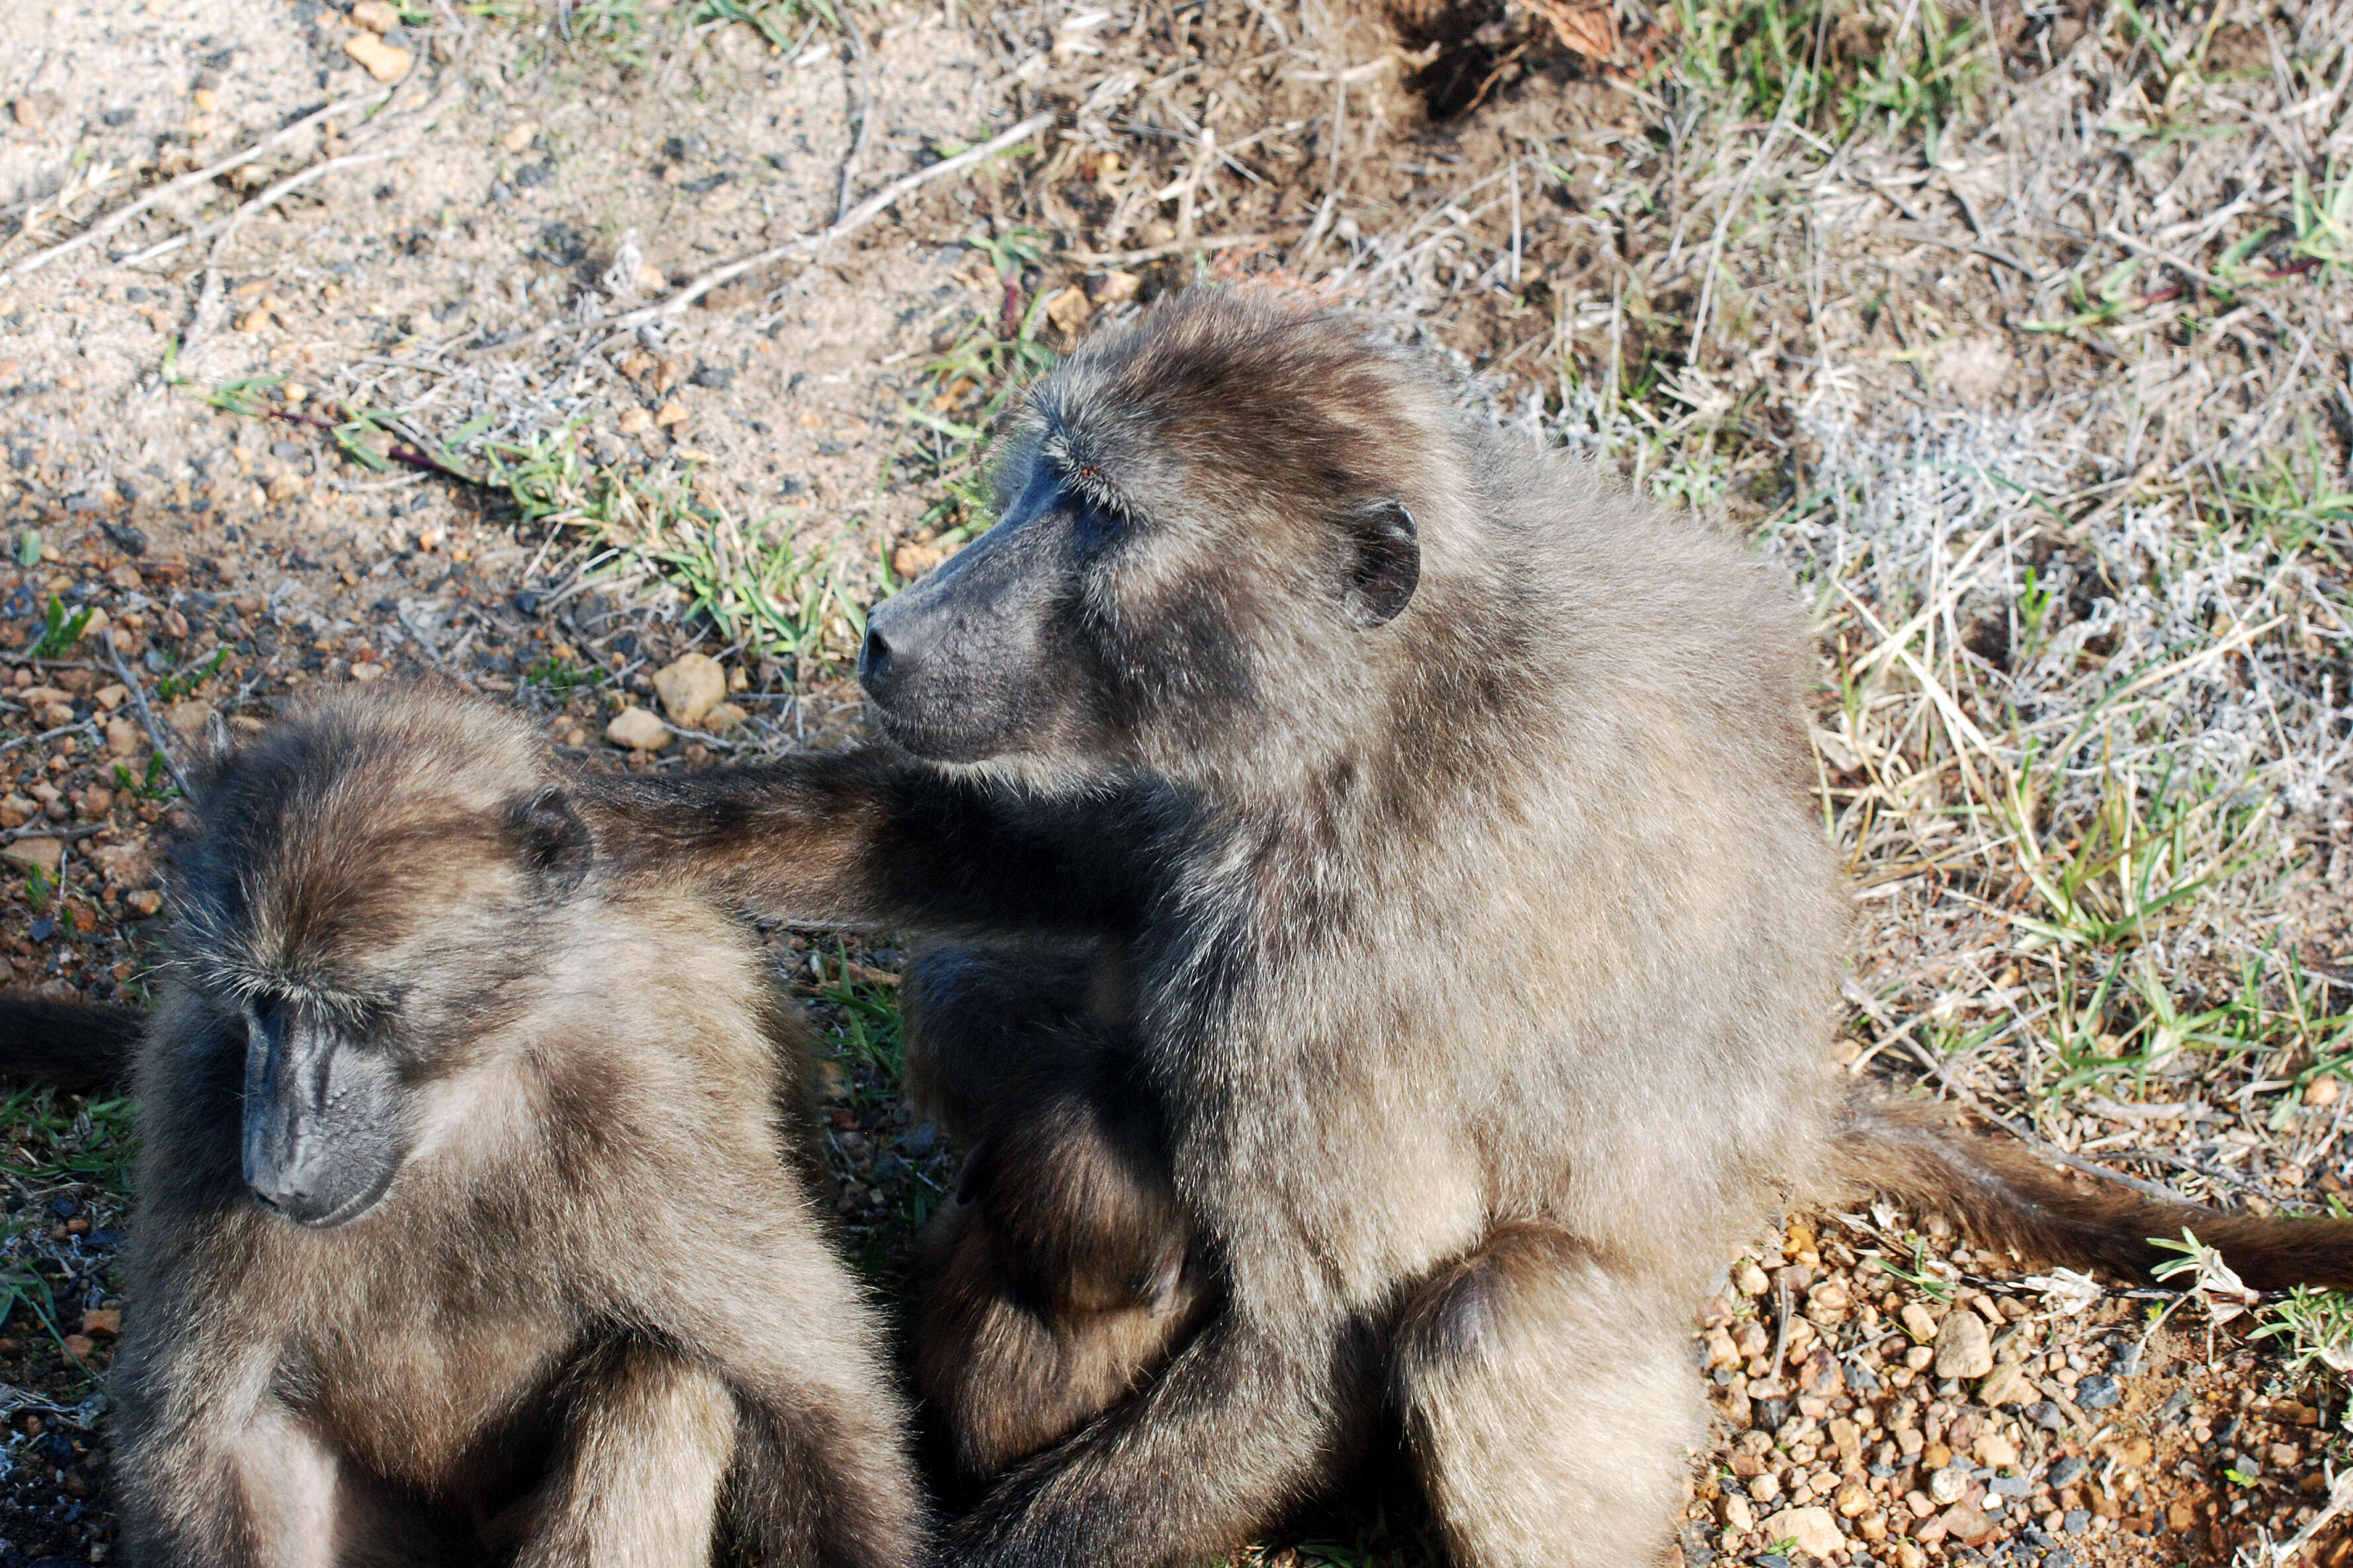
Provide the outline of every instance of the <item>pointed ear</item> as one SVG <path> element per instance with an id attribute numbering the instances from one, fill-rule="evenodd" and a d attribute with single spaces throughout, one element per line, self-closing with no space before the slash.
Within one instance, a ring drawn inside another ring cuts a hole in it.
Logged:
<path id="1" fill-rule="evenodd" d="M 511 810 L 506 833 L 525 869 L 543 881 L 552 898 L 567 896 L 584 879 L 594 858 L 591 837 L 560 787 L 550 785 L 517 802 Z"/>
<path id="2" fill-rule="evenodd" d="M 1402 502 L 1389 498 L 1363 508 L 1347 520 L 1345 527 L 1353 553 L 1344 595 L 1349 617 L 1362 630 L 1387 624 L 1403 611 L 1416 592 L 1420 568 L 1420 551 L 1415 520 Z"/>

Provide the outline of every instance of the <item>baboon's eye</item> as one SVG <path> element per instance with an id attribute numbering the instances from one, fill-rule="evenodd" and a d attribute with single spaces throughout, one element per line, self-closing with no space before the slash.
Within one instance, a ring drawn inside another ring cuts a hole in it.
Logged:
<path id="1" fill-rule="evenodd" d="M 1073 533 L 1082 547 L 1092 547 L 1107 540 L 1120 531 L 1123 521 L 1116 512 L 1080 491 L 1065 491 L 1072 520 Z"/>

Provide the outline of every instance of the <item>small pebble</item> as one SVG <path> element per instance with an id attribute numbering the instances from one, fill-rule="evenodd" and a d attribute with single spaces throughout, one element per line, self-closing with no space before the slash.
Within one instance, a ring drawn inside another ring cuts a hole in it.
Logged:
<path id="1" fill-rule="evenodd" d="M 641 708 L 632 706 L 622 709 L 607 726 L 606 738 L 612 744 L 632 750 L 648 752 L 658 751 L 670 744 L 673 737 L 670 729 L 652 713 Z"/>
<path id="2" fill-rule="evenodd" d="M 2122 1394 L 2115 1379 L 2105 1374 L 2083 1377 L 2076 1387 L 2075 1403 L 2085 1409 L 2097 1409 L 2112 1407 L 2119 1402 Z"/>
<path id="3" fill-rule="evenodd" d="M 1994 1364 L 1988 1328 L 1983 1319 L 1972 1310 L 1948 1310 L 1936 1334 L 1935 1369 L 1939 1379 L 1982 1377 L 1992 1371 Z"/>
<path id="4" fill-rule="evenodd" d="M 399 79 L 410 69 L 413 58 L 408 50 L 387 43 L 372 32 L 360 32 L 348 37 L 343 45 L 344 53 L 360 65 L 379 83 L 387 83 Z"/>

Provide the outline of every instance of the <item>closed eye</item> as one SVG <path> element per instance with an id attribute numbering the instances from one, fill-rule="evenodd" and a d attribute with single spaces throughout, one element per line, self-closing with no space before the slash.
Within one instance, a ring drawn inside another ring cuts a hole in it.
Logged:
<path id="1" fill-rule="evenodd" d="M 1117 512 L 1082 492 L 1065 491 L 1066 500 L 1071 510 L 1072 532 L 1082 548 L 1091 548 L 1103 542 L 1123 530 L 1124 521 Z"/>

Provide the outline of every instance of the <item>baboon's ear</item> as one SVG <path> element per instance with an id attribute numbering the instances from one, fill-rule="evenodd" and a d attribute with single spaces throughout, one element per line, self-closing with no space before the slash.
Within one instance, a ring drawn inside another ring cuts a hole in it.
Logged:
<path id="1" fill-rule="evenodd" d="M 201 767 L 213 772 L 218 772 L 235 753 L 236 744 L 224 716 L 216 709 L 206 715 L 204 739 L 198 762 Z"/>
<path id="2" fill-rule="evenodd" d="M 508 834 L 524 868 L 543 881 L 552 896 L 560 898 L 571 892 L 586 875 L 593 858 L 593 845 L 589 834 L 559 787 L 550 785 L 517 802 L 509 813 Z"/>
<path id="3" fill-rule="evenodd" d="M 216 710 L 208 715 L 201 737 L 194 743 L 184 770 L 194 802 L 201 807 L 227 771 L 237 752 L 237 743 L 222 715 Z"/>
<path id="4" fill-rule="evenodd" d="M 1418 585 L 1421 556 L 1414 518 L 1402 502 L 1391 498 L 1372 504 L 1353 514 L 1345 526 L 1355 553 L 1344 591 L 1348 615 L 1358 627 L 1368 629 L 1389 622 L 1406 607 Z"/>

